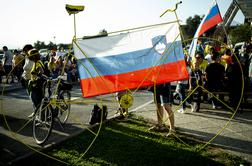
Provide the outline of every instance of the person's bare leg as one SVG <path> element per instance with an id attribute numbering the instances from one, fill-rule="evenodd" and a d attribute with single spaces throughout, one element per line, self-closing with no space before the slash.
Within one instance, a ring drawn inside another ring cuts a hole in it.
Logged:
<path id="1" fill-rule="evenodd" d="M 174 122 L 175 124 L 174 115 L 174 114 L 172 110 L 171 109 L 171 105 L 169 104 L 164 104 L 164 108 L 168 114 L 169 124 L 170 130 L 174 130 L 175 132 L 175 127 Z"/>
<path id="2" fill-rule="evenodd" d="M 165 126 L 163 124 L 163 112 L 164 114 L 163 108 L 160 103 L 157 103 L 156 106 L 157 122 L 157 123 L 156 125 L 151 127 L 151 128 L 148 129 L 151 131 L 163 131 L 165 130 Z"/>
<path id="3" fill-rule="evenodd" d="M 157 106 L 156 111 L 157 115 L 158 125 L 160 125 L 160 127 L 163 123 L 163 115 L 164 113 L 163 108 L 160 103 L 157 103 Z"/>

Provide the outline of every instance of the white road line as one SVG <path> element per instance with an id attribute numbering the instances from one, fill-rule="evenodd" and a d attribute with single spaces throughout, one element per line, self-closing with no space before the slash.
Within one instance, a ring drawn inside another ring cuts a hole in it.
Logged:
<path id="1" fill-rule="evenodd" d="M 140 109 L 154 102 L 154 100 L 151 100 L 147 102 L 131 110 L 129 110 L 130 113 L 135 112 Z"/>
<path id="2" fill-rule="evenodd" d="M 79 97 L 71 97 L 71 101 L 73 101 L 77 99 L 79 99 Z"/>

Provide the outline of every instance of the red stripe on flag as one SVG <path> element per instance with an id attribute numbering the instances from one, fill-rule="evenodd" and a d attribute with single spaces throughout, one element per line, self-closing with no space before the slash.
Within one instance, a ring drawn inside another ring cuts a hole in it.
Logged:
<path id="1" fill-rule="evenodd" d="M 81 81 L 81 85 L 82 93 L 84 97 L 91 97 L 104 94 L 112 93 L 124 90 L 130 89 L 134 89 L 138 88 L 152 85 L 156 82 L 158 84 L 180 80 L 188 79 L 188 74 L 184 60 L 179 61 L 159 66 L 154 66 L 156 67 L 136 71 L 132 72 L 115 75 L 102 76 L 93 78 L 83 79 Z"/>
<path id="2" fill-rule="evenodd" d="M 205 22 L 204 22 L 198 35 L 198 37 L 199 37 L 208 30 L 219 23 L 222 22 L 222 19 L 220 14 L 216 14 L 216 15 L 212 17 L 212 18 Z"/>

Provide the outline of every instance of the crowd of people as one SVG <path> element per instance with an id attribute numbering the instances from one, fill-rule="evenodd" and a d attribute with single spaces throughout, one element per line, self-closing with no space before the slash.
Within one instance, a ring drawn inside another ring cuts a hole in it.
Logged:
<path id="1" fill-rule="evenodd" d="M 16 82 L 21 83 L 26 90 L 32 101 L 34 109 L 34 111 L 37 110 L 40 104 L 43 97 L 42 85 L 40 85 L 40 79 L 42 75 L 49 77 L 56 78 L 60 76 L 66 75 L 67 81 L 71 83 L 79 81 L 78 80 L 77 60 L 70 54 L 62 50 L 53 49 L 44 57 L 40 55 L 38 50 L 34 48 L 31 44 L 26 44 L 21 51 L 15 50 L 13 52 L 9 51 L 7 46 L 3 46 L 4 55 L 0 67 L 1 74 L 0 79 L 1 84 L 2 82 L 2 76 L 6 76 L 6 84 L 10 84 Z M 29 118 L 33 117 L 34 113 L 28 116 Z M 8 80 L 11 79 L 11 81 Z"/>
<path id="2" fill-rule="evenodd" d="M 210 101 L 213 107 L 214 108 L 223 106 L 220 102 L 218 102 L 216 96 L 219 100 L 224 101 L 224 96 L 219 92 L 228 92 L 229 100 L 228 102 L 229 106 L 235 109 L 239 102 L 241 97 L 242 87 L 243 82 L 245 91 L 251 87 L 251 81 L 249 75 L 249 69 L 251 61 L 252 53 L 252 44 L 247 44 L 244 48 L 244 52 L 240 52 L 239 50 L 232 50 L 231 48 L 225 47 L 219 50 L 213 46 L 209 46 L 209 51 L 203 48 L 204 52 L 197 49 L 195 56 L 195 61 L 192 61 L 191 66 L 189 84 L 189 90 L 191 90 L 190 86 L 192 86 L 193 79 L 192 75 L 197 75 L 196 73 L 201 74 L 200 78 L 200 83 L 203 88 L 198 88 L 200 92 L 202 89 L 206 91 L 198 93 L 202 94 L 205 101 L 208 97 L 207 94 L 211 93 L 214 95 L 210 95 Z M 199 104 L 195 104 L 197 105 L 195 111 L 199 111 Z M 202 47 L 201 43 L 199 42 L 197 47 Z M 199 98 L 197 103 L 201 103 Z"/>
<path id="3" fill-rule="evenodd" d="M 174 114 L 171 108 L 175 98 L 178 97 L 183 107 L 177 111 L 181 113 L 185 113 L 187 104 L 191 105 L 191 111 L 196 112 L 200 111 L 200 106 L 202 102 L 211 103 L 213 110 L 222 107 L 233 110 L 238 109 L 239 103 L 241 99 L 246 100 L 246 95 L 242 95 L 242 91 L 247 92 L 251 87 L 252 79 L 251 81 L 252 60 L 251 62 L 252 54 L 252 43 L 247 43 L 244 47 L 244 52 L 237 50 L 232 50 L 232 48 L 224 47 L 217 47 L 213 44 L 203 45 L 200 39 L 197 44 L 195 56 L 190 58 L 185 49 L 185 59 L 190 78 L 187 80 L 177 81 L 175 92 L 171 94 L 171 83 L 167 83 L 156 86 L 156 90 L 154 94 L 154 100 L 156 104 L 157 124 L 151 127 L 150 130 L 159 131 L 163 131 L 167 129 L 163 121 L 164 110 L 167 112 L 168 116 L 169 133 L 165 136 L 169 136 L 176 133 L 175 126 Z M 228 101 L 224 101 L 224 95 L 228 95 Z"/>
<path id="4" fill-rule="evenodd" d="M 60 75 L 61 75 L 62 70 L 64 67 L 64 71 L 67 76 L 67 81 L 70 82 L 74 82 L 78 81 L 77 61 L 76 60 L 73 56 L 64 50 L 64 48 L 59 48 L 58 50 L 56 49 L 49 50 L 47 55 L 45 56 L 40 55 L 40 59 L 44 66 L 46 70 L 46 75 L 55 78 Z M 3 46 L 4 55 L 1 61 L 0 62 L 0 83 L 4 83 L 8 84 L 16 82 L 21 82 L 22 78 L 22 75 L 24 75 L 25 69 L 28 66 L 25 64 L 25 60 L 28 55 L 28 51 L 26 49 L 27 44 L 22 50 L 16 50 L 10 51 L 7 46 Z M 5 76 L 7 81 L 3 82 L 2 81 L 2 77 Z M 32 45 L 30 45 L 29 49 L 33 49 Z"/>
<path id="5" fill-rule="evenodd" d="M 224 93 L 219 92 L 227 92 L 229 101 L 227 103 L 231 108 L 235 109 L 239 105 L 240 99 L 245 97 L 241 93 L 243 86 L 243 81 L 245 91 L 249 88 L 251 88 L 251 70 L 252 44 L 245 44 L 243 53 L 228 47 L 216 47 L 216 45 L 211 45 L 210 43 L 204 46 L 200 39 L 197 44 L 196 51 L 194 57 L 190 57 L 185 49 L 185 61 L 189 74 L 189 79 L 177 81 L 175 93 L 171 93 L 171 84 L 167 83 L 156 86 L 155 94 L 152 86 L 151 90 L 154 94 L 154 98 L 157 108 L 157 116 L 158 124 L 149 129 L 159 131 L 165 129 L 163 118 L 164 111 L 166 111 L 168 115 L 169 125 L 169 132 L 167 136 L 176 133 L 175 126 L 174 114 L 172 110 L 173 99 L 177 94 L 182 104 L 182 108 L 177 111 L 181 113 L 185 113 L 187 104 L 191 105 L 191 112 L 199 112 L 201 103 L 205 101 L 212 104 L 213 109 L 223 106 L 224 97 Z M 62 48 L 57 51 L 56 49 L 51 50 L 47 55 L 42 57 L 36 49 L 34 49 L 32 45 L 28 44 L 20 51 L 14 50 L 13 53 L 5 46 L 3 47 L 4 55 L 2 62 L 0 65 L 0 82 L 2 82 L 2 76 L 6 75 L 6 83 L 13 83 L 15 79 L 25 87 L 32 100 L 34 106 L 34 110 L 36 110 L 42 99 L 41 93 L 41 88 L 36 89 L 32 83 L 37 80 L 39 75 L 43 74 L 55 78 L 63 74 L 67 75 L 67 81 L 71 83 L 72 82 L 78 81 L 77 61 L 72 55 L 65 52 Z M 128 111 L 121 111 L 123 116 L 127 116 Z M 33 117 L 32 113 L 29 117 Z"/>

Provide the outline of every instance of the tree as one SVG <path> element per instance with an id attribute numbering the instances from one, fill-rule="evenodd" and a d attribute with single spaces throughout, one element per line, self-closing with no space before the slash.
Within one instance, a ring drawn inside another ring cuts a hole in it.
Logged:
<path id="1" fill-rule="evenodd" d="M 44 42 L 38 41 L 37 40 L 34 44 L 34 48 L 36 48 L 38 50 L 47 48 L 47 46 Z"/>
<path id="2" fill-rule="evenodd" d="M 100 30 L 98 35 L 100 35 L 107 36 L 108 34 L 106 30 L 105 29 L 101 29 L 103 30 Z"/>
<path id="3" fill-rule="evenodd" d="M 201 20 L 203 17 L 202 18 L 198 15 L 195 15 L 192 19 L 191 15 L 188 19 L 187 17 L 185 28 L 185 32 L 188 37 L 189 38 L 193 38 L 194 35 L 201 21 Z"/>
<path id="4" fill-rule="evenodd" d="M 231 30 L 230 31 L 230 37 L 232 44 L 234 44 L 240 42 L 250 42 L 251 40 L 252 31 L 252 27 L 250 25 L 246 24 L 242 25 L 241 25 Z"/>
<path id="5" fill-rule="evenodd" d="M 106 30 L 105 29 L 101 29 L 103 30 L 100 30 L 98 34 L 93 36 L 83 36 L 83 39 L 88 39 L 100 37 L 108 36 L 108 34 Z"/>
<path id="6" fill-rule="evenodd" d="M 48 45 L 47 44 L 47 48 L 50 50 L 55 49 L 57 49 L 57 45 L 54 43 L 50 41 Z"/>
<path id="7" fill-rule="evenodd" d="M 48 49 L 57 48 L 57 45 L 50 41 L 48 45 L 44 44 L 46 43 L 41 41 L 36 41 L 34 44 L 34 48 L 38 49 L 36 50 L 44 49 Z"/>
<path id="8" fill-rule="evenodd" d="M 64 48 L 66 50 L 70 48 L 71 44 L 65 44 L 61 43 L 57 45 L 59 50 L 59 48 Z"/>

